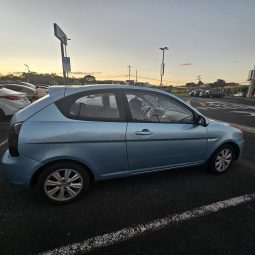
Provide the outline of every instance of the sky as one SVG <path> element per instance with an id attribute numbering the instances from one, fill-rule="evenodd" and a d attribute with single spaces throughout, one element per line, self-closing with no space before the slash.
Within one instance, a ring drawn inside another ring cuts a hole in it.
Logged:
<path id="1" fill-rule="evenodd" d="M 128 66 L 131 65 L 131 79 L 135 79 L 136 69 L 138 74 L 138 81 L 146 81 L 159 86 L 160 76 L 160 66 L 162 58 L 162 52 L 158 48 L 166 46 L 170 49 L 165 52 L 165 74 L 162 82 L 167 85 L 183 85 L 187 82 L 197 82 L 197 76 L 201 75 L 202 81 L 206 83 L 214 81 L 219 78 L 231 82 L 245 83 L 250 69 L 255 65 L 255 43 L 254 22 L 255 0 L 127 0 L 8 0 L 0 0 L 0 17 L 1 31 L 0 54 L 0 74 L 6 74 L 26 71 L 24 64 L 28 64 L 31 71 L 43 73 L 61 73 L 62 69 L 59 40 L 54 36 L 53 23 L 57 23 L 71 40 L 68 42 L 67 53 L 71 60 L 72 72 L 70 76 L 92 74 L 99 80 L 109 79 L 118 80 L 128 80 Z"/>

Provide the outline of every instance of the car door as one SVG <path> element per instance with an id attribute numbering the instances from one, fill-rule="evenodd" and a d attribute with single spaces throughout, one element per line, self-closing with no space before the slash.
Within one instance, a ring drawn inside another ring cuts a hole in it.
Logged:
<path id="1" fill-rule="evenodd" d="M 194 120 L 194 113 L 189 107 L 176 99 L 163 93 L 151 92 L 147 90 L 142 90 L 134 89 L 132 90 L 124 90 L 123 96 L 126 103 L 128 118 L 127 134 L 126 134 L 129 168 L 132 171 L 143 171 L 155 169 L 199 164 L 204 161 L 206 153 L 208 136 L 206 127 L 197 124 Z"/>

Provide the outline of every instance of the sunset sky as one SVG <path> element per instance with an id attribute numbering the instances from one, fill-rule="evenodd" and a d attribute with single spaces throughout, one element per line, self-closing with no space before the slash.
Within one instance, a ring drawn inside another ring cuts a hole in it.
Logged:
<path id="1" fill-rule="evenodd" d="M 162 53 L 158 47 L 169 46 L 165 56 L 165 69 L 164 84 L 181 85 L 191 81 L 196 81 L 196 76 L 201 74 L 203 82 L 212 82 L 219 78 L 232 82 L 245 83 L 249 71 L 255 63 L 255 41 L 254 22 L 255 0 L 249 0 L 127 0 L 40 0 L 0 0 L 1 41 L 0 54 L 0 73 L 4 74 L 16 72 L 22 72 L 26 70 L 24 64 L 28 64 L 31 70 L 38 72 L 61 73 L 60 47 L 58 39 L 54 37 L 53 28 L 53 22 L 57 23 L 71 39 L 68 43 L 67 50 L 71 60 L 73 75 L 91 73 L 95 75 L 98 80 L 108 79 L 123 80 L 128 79 L 128 65 L 131 65 L 131 75 L 134 76 L 137 68 L 139 81 L 147 81 L 153 84 L 159 84 Z"/>

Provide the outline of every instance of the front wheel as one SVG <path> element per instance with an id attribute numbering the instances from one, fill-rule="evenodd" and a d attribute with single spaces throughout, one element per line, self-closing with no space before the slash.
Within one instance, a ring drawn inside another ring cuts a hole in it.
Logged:
<path id="1" fill-rule="evenodd" d="M 43 170 L 38 179 L 37 185 L 38 193 L 49 201 L 56 204 L 63 205 L 72 202 L 81 196 L 83 192 L 87 190 L 89 186 L 89 176 L 88 172 L 84 168 L 77 164 L 71 163 L 60 163 L 47 167 Z"/>
<path id="2" fill-rule="evenodd" d="M 234 157 L 234 150 L 232 146 L 230 145 L 224 145 L 216 151 L 212 157 L 210 164 L 210 170 L 215 173 L 220 174 L 227 171 L 230 167 L 233 161 Z"/>

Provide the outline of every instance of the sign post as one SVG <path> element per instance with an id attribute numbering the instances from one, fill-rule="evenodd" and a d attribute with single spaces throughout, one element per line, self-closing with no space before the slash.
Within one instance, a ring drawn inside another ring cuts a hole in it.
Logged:
<path id="1" fill-rule="evenodd" d="M 62 30 L 55 22 L 54 25 L 54 35 L 60 40 L 61 52 L 62 63 L 63 73 L 64 84 L 68 83 L 67 82 L 68 71 L 69 72 L 71 71 L 70 58 L 68 57 L 67 56 L 66 52 L 67 40 L 71 40 L 67 38 L 67 36 Z"/>

